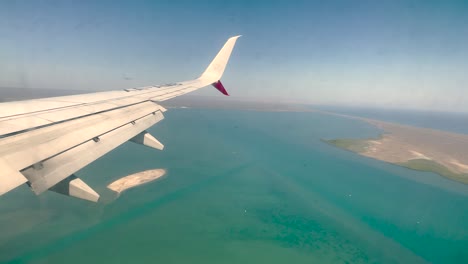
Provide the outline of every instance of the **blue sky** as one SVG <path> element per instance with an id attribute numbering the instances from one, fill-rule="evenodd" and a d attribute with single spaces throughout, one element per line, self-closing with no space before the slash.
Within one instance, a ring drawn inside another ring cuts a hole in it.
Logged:
<path id="1" fill-rule="evenodd" d="M 7 87 L 101 90 L 118 89 L 192 79 L 200 74 L 229 36 L 242 34 L 223 79 L 225 85 L 233 97 L 298 102 L 433 109 L 449 111 L 468 111 L 468 1 L 239 1 L 16 1 L 0 2 L 0 86 Z M 202 95 L 217 95 L 215 90 L 207 88 L 195 93 Z"/>

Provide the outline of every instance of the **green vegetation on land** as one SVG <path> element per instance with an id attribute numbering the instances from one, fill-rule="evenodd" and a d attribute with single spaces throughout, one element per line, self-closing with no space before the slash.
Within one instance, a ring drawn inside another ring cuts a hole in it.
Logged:
<path id="1" fill-rule="evenodd" d="M 432 160 L 422 159 L 413 159 L 406 162 L 396 163 L 398 165 L 411 169 L 420 171 L 424 171 L 433 172 L 437 174 L 450 179 L 468 184 L 468 175 L 464 174 L 461 174 L 453 172 L 446 167 Z"/>
<path id="2" fill-rule="evenodd" d="M 360 153 L 364 152 L 370 144 L 366 141 L 368 140 L 356 139 L 334 139 L 330 140 L 322 140 L 325 142 L 340 148 L 348 150 L 353 152 Z"/>
<path id="3" fill-rule="evenodd" d="M 421 171 L 432 172 L 444 177 L 463 183 L 468 184 L 468 174 L 462 174 L 451 171 L 450 169 L 439 163 L 433 160 L 421 159 L 412 159 L 405 162 L 396 163 L 388 162 L 390 163 L 404 167 L 409 169 Z M 332 140 L 321 140 L 336 147 L 351 151 L 359 154 L 365 152 L 370 145 L 369 141 L 374 139 L 334 139 Z"/>

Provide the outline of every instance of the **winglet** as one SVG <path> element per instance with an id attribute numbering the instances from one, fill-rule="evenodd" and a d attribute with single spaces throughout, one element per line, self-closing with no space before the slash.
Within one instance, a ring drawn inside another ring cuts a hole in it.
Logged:
<path id="1" fill-rule="evenodd" d="M 236 41 L 241 35 L 229 38 L 222 48 L 210 64 L 199 78 L 199 80 L 205 81 L 208 83 L 212 83 L 219 91 L 219 88 L 215 86 L 215 83 L 219 81 L 224 71 L 227 64 L 232 51 L 235 45 Z"/>
<path id="2" fill-rule="evenodd" d="M 229 95 L 223 85 L 219 79 L 217 82 L 211 84 L 215 87 L 215 88 L 225 95 L 228 96 L 229 96 Z"/>

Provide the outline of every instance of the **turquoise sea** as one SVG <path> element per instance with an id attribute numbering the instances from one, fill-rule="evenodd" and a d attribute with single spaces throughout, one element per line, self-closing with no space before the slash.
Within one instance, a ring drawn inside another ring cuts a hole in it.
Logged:
<path id="1" fill-rule="evenodd" d="M 166 119 L 149 130 L 167 147 L 162 152 L 127 143 L 76 174 L 101 193 L 102 200 L 97 205 L 50 192 L 37 197 L 24 186 L 0 198 L 0 262 L 25 263 L 298 263 L 468 263 L 468 186 L 428 173 L 413 171 L 363 157 L 325 144 L 320 139 L 351 137 L 364 138 L 378 135 L 377 129 L 361 121 L 317 113 L 260 112 L 209 109 L 170 109 L 166 114 Z M 119 198 L 105 187 L 108 183 L 129 174 L 152 168 L 166 168 L 169 172 L 163 179 L 126 191 Z"/>

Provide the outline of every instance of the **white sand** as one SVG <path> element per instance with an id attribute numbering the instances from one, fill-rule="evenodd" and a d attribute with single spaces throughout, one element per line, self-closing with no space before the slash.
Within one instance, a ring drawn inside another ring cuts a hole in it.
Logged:
<path id="1" fill-rule="evenodd" d="M 415 159 L 421 159 L 432 160 L 432 159 L 425 155 L 419 152 L 413 150 L 409 150 L 415 157 Z"/>
<path id="2" fill-rule="evenodd" d="M 461 171 L 465 173 L 468 173 L 468 165 L 461 163 L 456 160 L 451 160 L 453 161 L 449 162 L 455 165 L 460 168 Z"/>
<path id="3" fill-rule="evenodd" d="M 164 169 L 154 169 L 140 172 L 126 176 L 115 181 L 106 187 L 120 194 L 122 192 L 126 190 L 155 180 L 165 175 L 167 171 Z"/>

